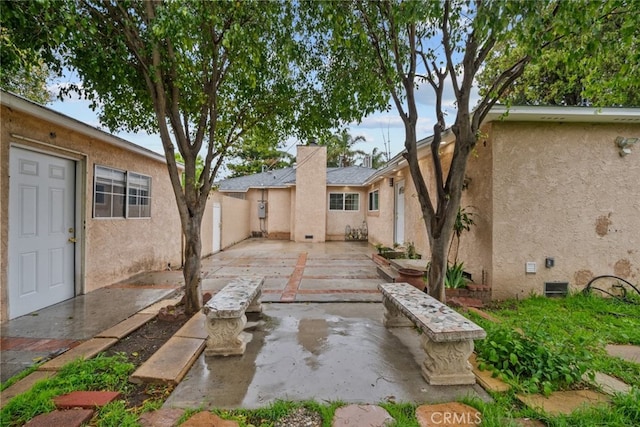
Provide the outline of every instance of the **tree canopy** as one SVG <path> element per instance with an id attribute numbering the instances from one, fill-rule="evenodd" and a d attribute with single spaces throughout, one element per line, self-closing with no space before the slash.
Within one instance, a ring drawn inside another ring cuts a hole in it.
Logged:
<path id="1" fill-rule="evenodd" d="M 43 28 L 34 28 L 30 32 L 19 30 L 28 25 L 28 20 L 40 13 L 38 5 L 33 2 L 21 4 L 17 9 L 13 3 L 3 2 L 0 8 L 0 65 L 0 88 L 12 92 L 38 103 L 45 104 L 51 100 L 52 95 L 47 88 L 47 83 L 54 72 L 45 61 L 51 57 L 44 57 L 45 48 L 55 34 L 55 30 L 50 32 Z"/>
<path id="2" fill-rule="evenodd" d="M 640 19 L 637 13 L 628 15 L 610 9 L 610 5 L 604 3 L 601 12 L 606 19 L 595 19 L 588 32 L 579 37 L 566 37 L 558 41 L 533 58 L 521 77 L 499 99 L 500 103 L 516 105 L 568 105 L 579 106 L 590 105 L 600 107 L 623 106 L 640 106 Z M 488 58 L 485 68 L 477 75 L 481 94 L 485 94 L 490 84 L 502 68 L 524 54 L 524 47 L 507 41 L 497 46 Z M 640 2 L 634 2 L 637 10 L 640 6 Z"/>
<path id="3" fill-rule="evenodd" d="M 282 145 L 279 140 L 275 139 L 277 136 L 270 132 L 256 131 L 245 134 L 240 143 L 233 147 L 230 156 L 230 161 L 227 166 L 231 173 L 231 177 L 245 176 L 251 174 L 263 172 L 267 170 L 278 169 L 291 166 L 294 161 L 294 156 L 286 151 L 282 150 Z"/>
<path id="4" fill-rule="evenodd" d="M 490 110 L 513 86 L 530 64 L 543 60 L 543 53 L 560 45 L 568 47 L 578 44 L 586 48 L 578 51 L 566 50 L 568 64 L 575 64 L 580 57 L 597 53 L 598 49 L 616 49 L 613 36 L 604 38 L 592 32 L 593 28 L 605 28 L 607 20 L 621 17 L 620 27 L 625 29 L 625 43 L 634 38 L 628 34 L 638 28 L 637 1 L 538 1 L 534 2 L 512 1 L 453 0 L 408 2 L 390 0 L 375 2 L 364 1 L 315 3 L 316 15 L 327 21 L 335 51 L 349 50 L 353 57 L 371 66 L 368 81 L 376 81 L 389 94 L 405 127 L 405 156 L 415 188 L 430 246 L 429 293 L 441 301 L 445 299 L 443 282 L 447 266 L 447 253 L 460 203 L 467 161 L 477 141 L 481 124 Z M 430 91 L 436 117 L 431 145 L 430 167 L 426 170 L 421 169 L 417 153 L 418 89 Z M 447 127 L 444 114 L 445 92 L 450 87 L 455 98 L 456 111 L 450 129 L 455 138 L 452 158 L 444 166 L 440 154 L 440 145 Z M 494 70 L 486 75 L 483 92 L 478 103 L 472 106 L 472 92 L 478 75 L 492 58 Z M 592 56 L 591 66 L 603 66 L 598 56 Z M 616 78 L 613 82 L 624 85 L 624 78 Z M 503 54 L 509 58 L 499 62 Z"/>
<path id="5" fill-rule="evenodd" d="M 101 106 L 100 121 L 111 130 L 144 131 L 160 134 L 185 238 L 184 270 L 186 311 L 191 314 L 201 307 L 200 260 L 201 250 L 200 227 L 209 192 L 224 160 L 234 147 L 253 132 L 272 135 L 271 142 L 291 134 L 305 139 L 326 129 L 335 128 L 345 121 L 359 120 L 365 112 L 377 109 L 382 98 L 377 92 L 355 90 L 361 80 L 345 80 L 346 72 L 353 63 L 345 55 L 333 55 L 316 24 L 297 15 L 297 3 L 285 1 L 187 1 L 71 0 L 63 1 L 43 0 L 37 4 L 15 1 L 3 5 L 11 10 L 10 32 L 21 49 L 31 48 L 55 70 L 67 68 L 76 72 L 83 84 L 71 88 Z M 174 157 L 178 152 L 184 161 L 184 186 Z M 197 159 L 201 154 L 204 159 L 203 169 L 199 169 Z"/>

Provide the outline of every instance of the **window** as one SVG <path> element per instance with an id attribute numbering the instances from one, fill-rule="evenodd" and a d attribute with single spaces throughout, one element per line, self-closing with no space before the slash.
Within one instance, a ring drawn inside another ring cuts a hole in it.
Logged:
<path id="1" fill-rule="evenodd" d="M 329 193 L 329 210 L 357 211 L 359 210 L 359 193 Z"/>
<path id="2" fill-rule="evenodd" d="M 125 172 L 96 165 L 95 170 L 94 181 L 95 185 L 94 192 L 94 217 L 99 218 L 125 218 L 125 197 L 126 177 Z"/>
<path id="3" fill-rule="evenodd" d="M 151 217 L 150 212 L 151 178 L 147 176 L 142 175 L 132 172 L 127 173 L 128 183 L 128 196 L 127 217 L 134 218 Z"/>
<path id="4" fill-rule="evenodd" d="M 371 211 L 378 211 L 379 209 L 379 190 L 374 190 L 374 191 L 368 193 L 369 197 L 368 210 Z"/>
<path id="5" fill-rule="evenodd" d="M 132 172 L 127 172 L 96 165 L 94 177 L 94 218 L 101 218 L 143 218 L 151 216 L 151 177 Z"/>

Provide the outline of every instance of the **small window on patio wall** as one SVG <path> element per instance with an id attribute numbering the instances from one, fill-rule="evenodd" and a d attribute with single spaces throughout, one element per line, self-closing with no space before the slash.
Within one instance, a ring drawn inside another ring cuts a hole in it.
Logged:
<path id="1" fill-rule="evenodd" d="M 329 193 L 329 210 L 355 211 L 359 210 L 359 193 Z"/>
<path id="2" fill-rule="evenodd" d="M 151 177 L 132 172 L 127 172 L 107 167 L 95 165 L 94 178 L 94 195 L 93 218 L 100 218 L 147 218 L 151 217 Z"/>
<path id="3" fill-rule="evenodd" d="M 379 190 L 375 190 L 368 193 L 369 197 L 368 210 L 371 211 L 378 211 L 379 209 Z"/>

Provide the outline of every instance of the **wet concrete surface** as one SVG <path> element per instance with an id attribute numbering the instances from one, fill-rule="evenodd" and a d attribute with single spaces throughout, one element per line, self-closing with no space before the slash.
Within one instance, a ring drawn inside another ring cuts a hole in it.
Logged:
<path id="1" fill-rule="evenodd" d="M 381 323 L 383 309 L 377 286 L 381 281 L 376 275 L 376 266 L 370 258 L 375 249 L 365 242 L 330 242 L 319 244 L 250 239 L 202 260 L 202 291 L 216 292 L 239 274 L 257 274 L 266 276 L 263 291 L 263 316 L 251 319 L 259 323 L 243 357 L 218 358 L 201 356 L 169 398 L 165 405 L 185 408 L 240 407 L 254 408 L 281 399 L 376 403 L 384 401 L 442 402 L 469 395 L 490 398 L 479 386 L 429 386 L 421 376 L 421 365 L 424 358 L 418 333 L 412 328 L 387 330 Z M 119 283 L 7 322 L 2 325 L 2 382 L 29 366 L 36 360 L 88 339 L 174 292 L 183 284 L 181 271 L 158 271 L 142 273 Z"/>
<path id="2" fill-rule="evenodd" d="M 424 356 L 418 333 L 412 328 L 387 329 L 381 323 L 383 308 L 380 303 L 345 303 L 297 304 L 263 304 L 263 315 L 249 319 L 259 323 L 252 331 L 253 338 L 243 356 L 219 357 L 200 356 L 185 378 L 177 387 L 165 403 L 165 407 L 192 408 L 257 408 L 281 399 L 292 400 L 341 401 L 349 403 L 375 403 L 387 401 L 424 403 L 449 401 L 465 396 L 478 396 L 486 401 L 491 399 L 480 386 L 429 386 L 421 376 L 421 366 Z"/>
<path id="3" fill-rule="evenodd" d="M 0 377 L 3 382 L 30 366 L 35 362 L 66 350 L 81 341 L 90 339 L 99 333 L 162 298 L 176 291 L 172 288 L 140 289 L 134 287 L 125 289 L 115 288 L 104 288 L 57 304 L 7 322 L 0 327 L 0 334 L 2 338 L 1 365 Z"/>

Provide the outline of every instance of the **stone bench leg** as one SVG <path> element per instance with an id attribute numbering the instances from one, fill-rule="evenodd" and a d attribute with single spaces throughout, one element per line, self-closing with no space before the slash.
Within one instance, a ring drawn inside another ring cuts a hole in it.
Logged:
<path id="1" fill-rule="evenodd" d="M 431 385 L 460 385 L 475 384 L 476 380 L 470 364 L 468 360 L 473 351 L 474 345 L 473 340 L 467 340 L 447 342 L 435 342 L 431 340 L 425 335 L 423 335 L 423 349 L 425 350 L 426 356 L 422 369 L 422 374 L 426 381 Z"/>
<path id="2" fill-rule="evenodd" d="M 246 310 L 246 312 L 251 313 L 261 313 L 262 311 L 261 298 L 262 291 L 260 289 L 257 294 L 251 303 Z"/>
<path id="3" fill-rule="evenodd" d="M 408 319 L 387 297 L 383 295 L 382 299 L 385 310 L 383 317 L 383 325 L 388 328 L 399 327 L 411 327 L 414 325 L 413 322 Z"/>
<path id="4" fill-rule="evenodd" d="M 205 352 L 205 356 L 219 356 L 240 355 L 244 354 L 247 344 L 252 340 L 252 335 L 243 331 L 247 320 L 246 316 L 243 314 L 240 318 L 235 318 L 219 319 L 221 318 L 206 319 L 206 323 L 208 335 Z"/>

